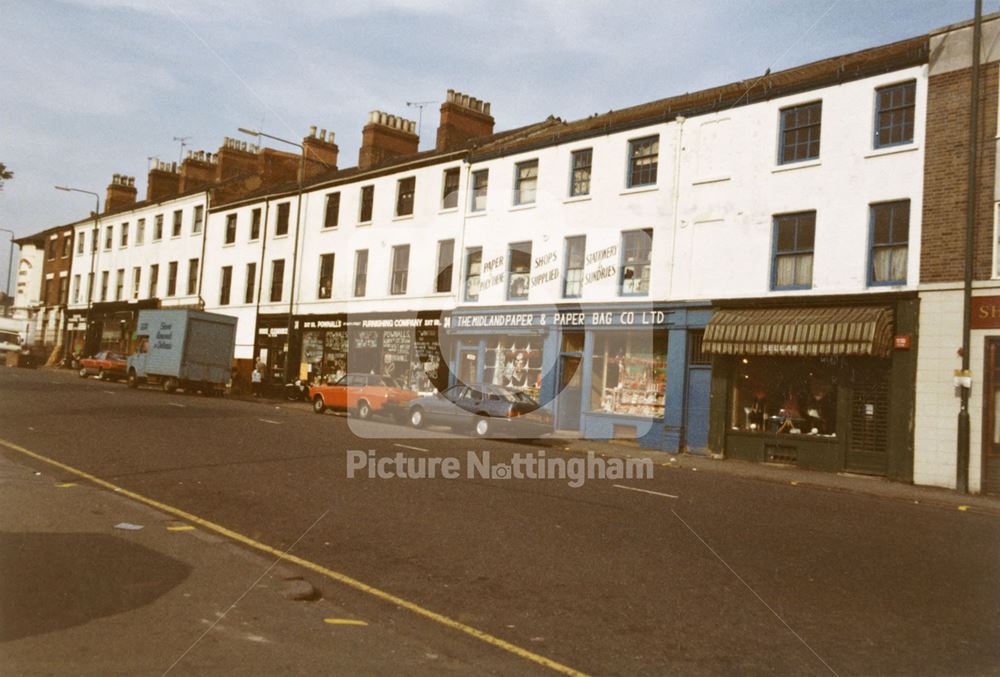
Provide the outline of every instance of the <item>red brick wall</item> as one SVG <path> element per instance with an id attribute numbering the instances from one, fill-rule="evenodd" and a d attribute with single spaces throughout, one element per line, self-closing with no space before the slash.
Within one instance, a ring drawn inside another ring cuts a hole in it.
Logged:
<path id="1" fill-rule="evenodd" d="M 928 89 L 920 281 L 924 283 L 958 281 L 964 278 L 965 231 L 969 148 L 968 139 L 971 72 L 969 68 L 930 77 Z M 989 279 L 992 271 L 993 212 L 995 176 L 998 91 L 998 63 L 983 65 L 980 76 L 979 130 L 976 199 L 976 218 L 974 236 L 974 278 Z"/>

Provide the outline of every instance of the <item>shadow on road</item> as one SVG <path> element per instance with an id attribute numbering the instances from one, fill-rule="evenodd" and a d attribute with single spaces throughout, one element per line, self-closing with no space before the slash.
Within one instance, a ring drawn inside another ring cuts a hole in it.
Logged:
<path id="1" fill-rule="evenodd" d="M 187 565 L 122 538 L 96 533 L 0 533 L 0 642 L 23 638 L 76 626 L 98 618 L 114 615 L 149 604 L 190 576 L 191 568 Z"/>

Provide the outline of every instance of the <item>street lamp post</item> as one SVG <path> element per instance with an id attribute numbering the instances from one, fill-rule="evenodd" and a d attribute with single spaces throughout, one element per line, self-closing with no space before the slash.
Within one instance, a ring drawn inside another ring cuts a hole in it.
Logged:
<path id="1" fill-rule="evenodd" d="M 285 353 L 284 378 L 286 383 L 293 381 L 294 375 L 290 358 L 292 347 L 294 321 L 293 323 L 294 300 L 296 288 L 298 250 L 299 246 L 301 209 L 305 167 L 305 148 L 302 144 L 256 130 L 241 127 L 237 131 L 251 136 L 264 137 L 283 143 L 294 146 L 300 149 L 300 159 L 298 172 L 294 244 L 293 245 L 293 264 L 291 278 L 287 330 L 287 339 L 288 343 Z"/>
<path id="2" fill-rule="evenodd" d="M 7 281 L 4 290 L 6 294 L 10 295 L 10 289 L 13 254 L 15 233 L 11 230 L 4 228 L 0 228 L 0 231 L 8 233 L 10 236 L 10 242 L 7 272 Z"/>
<path id="3" fill-rule="evenodd" d="M 92 232 L 90 276 L 88 277 L 86 322 L 84 341 L 84 348 L 86 349 L 91 329 L 91 313 L 93 300 L 95 268 L 98 249 L 98 222 L 100 211 L 100 195 L 92 191 L 64 186 L 55 186 L 56 189 L 69 192 L 76 192 L 94 196 L 95 200 L 94 221 Z M 65 325 L 66 341 L 65 356 L 69 357 L 68 334 L 68 311 Z"/>

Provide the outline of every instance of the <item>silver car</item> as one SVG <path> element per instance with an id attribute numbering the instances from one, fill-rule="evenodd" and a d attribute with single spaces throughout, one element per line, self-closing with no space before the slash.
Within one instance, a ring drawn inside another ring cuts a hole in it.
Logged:
<path id="1" fill-rule="evenodd" d="M 433 424 L 444 425 L 456 430 L 467 431 L 478 437 L 494 435 L 505 437 L 537 437 L 553 431 L 552 415 L 526 394 L 497 385 L 480 383 L 467 384 L 459 383 L 439 393 L 413 400 L 409 406 L 409 421 L 414 427 L 419 428 Z"/>

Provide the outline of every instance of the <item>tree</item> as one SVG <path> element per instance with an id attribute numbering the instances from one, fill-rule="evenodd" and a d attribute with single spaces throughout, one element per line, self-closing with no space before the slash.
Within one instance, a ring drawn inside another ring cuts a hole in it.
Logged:
<path id="1" fill-rule="evenodd" d="M 0 189 L 2 189 L 5 180 L 12 179 L 14 175 L 13 171 L 7 169 L 4 163 L 0 162 Z"/>

